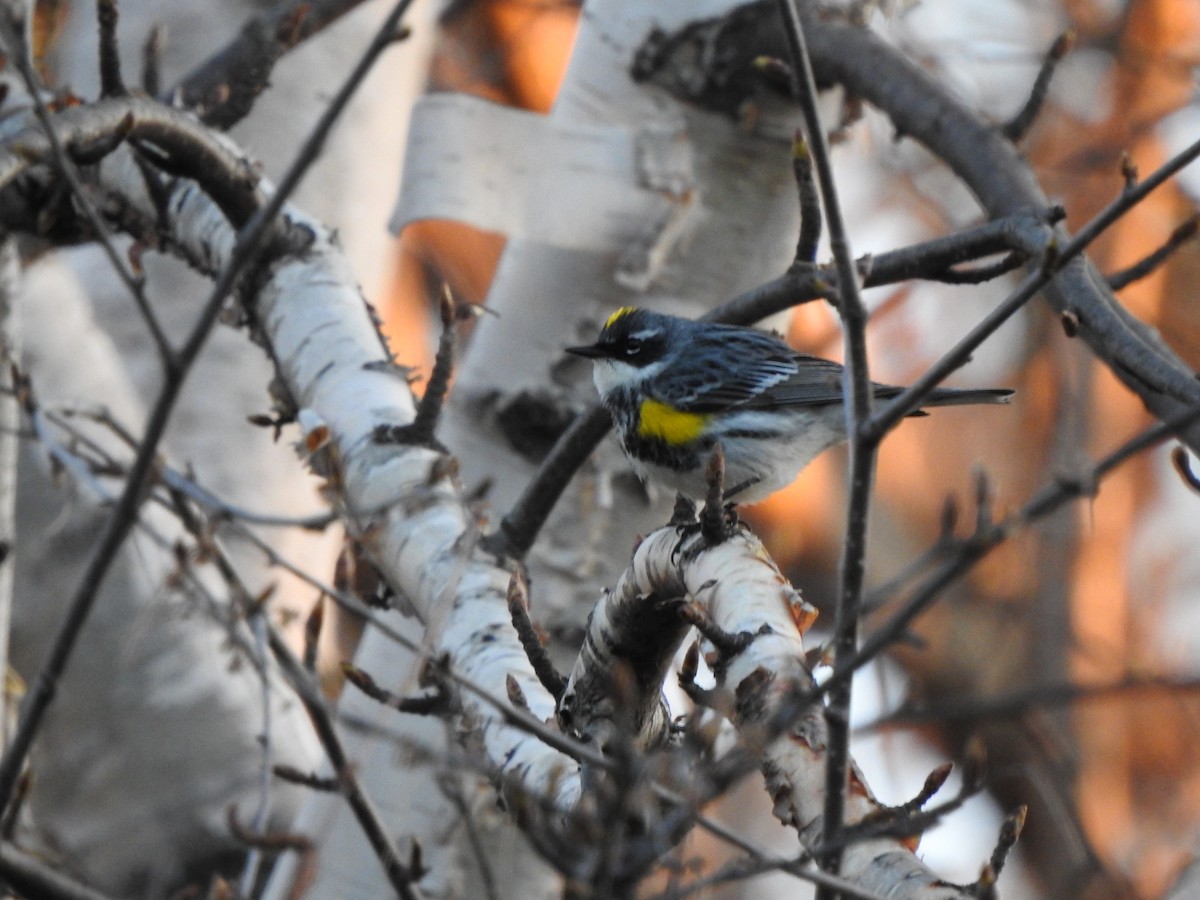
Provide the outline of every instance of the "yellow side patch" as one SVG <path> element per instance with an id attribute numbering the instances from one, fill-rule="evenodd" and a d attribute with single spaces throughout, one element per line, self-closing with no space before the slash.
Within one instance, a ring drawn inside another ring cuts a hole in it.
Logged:
<path id="1" fill-rule="evenodd" d="M 624 306 L 619 308 L 610 315 L 603 325 L 604 329 L 611 327 L 616 321 L 623 317 L 636 311 L 636 307 L 630 306 Z"/>
<path id="2" fill-rule="evenodd" d="M 641 402 L 638 431 L 640 437 L 660 440 L 671 446 L 676 446 L 689 443 L 697 438 L 702 433 L 709 418 L 708 414 L 694 413 L 677 410 L 667 405 L 652 399 L 646 399 Z"/>

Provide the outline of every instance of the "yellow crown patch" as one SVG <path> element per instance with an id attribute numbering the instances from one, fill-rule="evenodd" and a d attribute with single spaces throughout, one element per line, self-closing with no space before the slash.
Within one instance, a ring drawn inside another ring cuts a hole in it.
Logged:
<path id="1" fill-rule="evenodd" d="M 611 327 L 614 323 L 623 317 L 636 311 L 637 308 L 632 306 L 624 306 L 619 308 L 610 315 L 603 325 L 604 329 Z"/>

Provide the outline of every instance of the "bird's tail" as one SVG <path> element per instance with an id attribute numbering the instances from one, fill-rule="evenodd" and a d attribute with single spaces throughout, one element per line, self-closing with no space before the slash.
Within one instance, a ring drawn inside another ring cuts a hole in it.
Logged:
<path id="1" fill-rule="evenodd" d="M 970 389 L 936 388 L 922 401 L 922 406 L 940 406 L 986 404 L 1006 404 L 1014 393 L 1013 389 Z"/>

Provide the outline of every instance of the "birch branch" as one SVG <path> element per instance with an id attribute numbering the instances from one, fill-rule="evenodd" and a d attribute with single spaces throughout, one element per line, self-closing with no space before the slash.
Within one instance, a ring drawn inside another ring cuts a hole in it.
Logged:
<path id="1" fill-rule="evenodd" d="M 593 613 L 584 649 L 576 663 L 559 712 L 580 735 L 613 742 L 629 712 L 614 707 L 611 686 L 622 683 L 621 668 L 634 673 L 633 709 L 652 711 L 637 726 L 636 740 L 642 745 L 664 740 L 659 712 L 662 683 L 641 675 L 666 669 L 688 629 L 672 626 L 651 634 L 643 630 L 650 621 L 662 624 L 687 604 L 695 606 L 688 619 L 699 622 L 711 646 L 710 659 L 717 677 L 716 700 L 757 760 L 778 819 L 793 827 L 809 852 L 819 852 L 823 847 L 827 730 L 820 702 L 810 705 L 781 732 L 777 726 L 784 710 L 792 710 L 797 695 L 812 694 L 816 686 L 804 662 L 803 636 L 817 612 L 794 591 L 755 536 L 742 528 L 718 546 L 708 546 L 700 533 L 682 538 L 673 526 L 651 533 L 636 549 L 629 567 Z M 973 896 L 971 888 L 949 885 L 922 864 L 899 816 L 894 822 L 898 836 L 888 836 L 886 828 L 872 830 L 870 837 L 855 838 L 855 825 L 884 822 L 895 813 L 876 801 L 854 764 L 846 797 L 841 876 L 868 894 L 914 898 L 962 898 Z"/>
<path id="2" fill-rule="evenodd" d="M 461 501 L 450 457 L 426 447 L 377 442 L 376 435 L 411 422 L 416 411 L 409 384 L 394 363 L 333 234 L 292 208 L 284 210 L 283 230 L 310 235 L 308 246 L 263 264 L 262 283 L 250 302 L 253 317 L 278 366 L 287 394 L 279 402 L 294 404 L 314 468 L 329 479 L 350 526 L 390 582 L 431 629 L 429 655 L 447 655 L 452 668 L 479 684 L 502 685 L 509 673 L 518 679 L 535 716 L 550 718 L 554 702 L 538 683 L 508 620 L 506 596 L 510 573 L 474 545 L 477 536 L 473 517 Z M 463 701 L 499 777 L 520 773 L 524 789 L 553 796 L 557 808 L 570 810 L 578 793 L 574 761 L 504 721 L 489 704 L 468 693 Z M 184 116 L 143 99 L 110 100 L 62 114 L 87 135 L 126 121 L 132 136 L 156 128 L 156 139 L 182 157 L 186 142 L 160 124 L 164 119 L 201 136 L 208 156 L 221 162 L 210 171 L 218 189 L 228 191 L 227 173 L 251 171 L 250 161 Z M 189 180 L 173 183 L 162 205 L 172 214 L 166 225 L 172 248 L 188 259 L 203 258 L 212 270 L 220 270 L 233 246 L 232 230 L 208 191 L 208 177 L 197 167 L 204 189 Z M 99 168 L 99 186 L 144 216 L 159 210 L 144 188 L 141 172 L 127 151 L 108 156 Z"/>

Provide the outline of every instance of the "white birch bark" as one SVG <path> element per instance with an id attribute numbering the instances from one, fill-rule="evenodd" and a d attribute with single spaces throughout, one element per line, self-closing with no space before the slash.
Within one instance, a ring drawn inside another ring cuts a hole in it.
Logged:
<path id="1" fill-rule="evenodd" d="M 107 890 L 161 892 L 215 855 L 237 853 L 225 820 L 227 804 L 237 801 L 244 822 L 256 808 L 263 721 L 257 676 L 247 664 L 232 674 L 222 626 L 162 588 L 175 563 L 166 551 L 136 536 L 103 593 L 51 713 L 34 761 L 39 777 L 33 803 L 38 830 L 59 845 L 81 872 Z M 107 405 L 128 428 L 138 428 L 158 379 L 156 354 L 127 294 L 93 247 L 62 253 L 41 265 L 25 295 L 30 373 L 44 401 Z M 173 463 L 194 462 L 198 480 L 226 500 L 279 515 L 305 514 L 321 509 L 315 482 L 303 470 L 292 448 L 245 424 L 245 415 L 267 411 L 271 363 L 230 329 L 217 332 L 186 389 L 165 444 Z M 359 276 L 378 290 L 390 272 L 386 218 L 394 160 L 403 148 L 404 119 L 394 107 L 397 83 L 412 91 L 424 76 L 420 42 L 388 55 L 350 109 L 302 192 L 305 202 L 337 226 Z M 14 661 L 25 676 L 33 676 L 105 513 L 86 489 L 58 489 L 47 481 L 43 451 L 23 468 L 17 628 Z M 282 170 L 386 10 L 368 8 L 350 16 L 285 59 L 272 75 L 272 88 L 238 132 L 277 171 Z M 126 80 L 136 83 L 142 41 L 156 23 L 168 27 L 162 74 L 167 85 L 222 45 L 259 6 L 240 2 L 121 4 L 120 38 Z M 147 255 L 151 302 L 175 340 L 187 329 L 210 285 L 178 263 Z M 74 4 L 52 64 L 62 81 L 86 97 L 97 91 L 95 4 Z M 275 685 L 272 746 L 277 760 L 308 770 L 321 757 L 306 718 L 287 690 Z M 252 590 L 281 581 L 274 606 L 306 613 L 317 593 L 267 565 L 258 553 L 234 547 Z M 338 545 L 336 528 L 327 534 L 269 534 L 282 554 L 327 577 Z M 284 785 L 273 790 L 276 828 L 289 823 L 299 791 Z M 157 527 L 170 535 L 170 522 L 148 510 Z"/>
<path id="2" fill-rule="evenodd" d="M 627 569 L 590 618 L 588 647 L 599 649 L 579 657 L 563 702 L 579 694 L 598 694 L 596 683 L 611 683 L 616 658 L 604 656 L 604 647 L 638 647 L 638 635 L 620 633 L 617 624 L 633 621 L 635 608 L 687 598 L 718 633 L 738 642 L 736 646 L 707 646 L 716 675 L 721 709 L 743 736 L 743 743 L 758 759 L 777 818 L 794 830 L 801 845 L 814 852 L 822 840 L 826 769 L 826 725 L 820 701 L 794 712 L 787 727 L 777 730 L 777 716 L 815 686 L 806 665 L 803 635 L 816 617 L 816 609 L 804 602 L 780 572 L 756 536 L 742 529 L 717 546 L 707 546 L 699 533 L 682 540 L 676 528 L 657 529 L 639 544 Z M 948 884 L 924 865 L 909 844 L 897 837 L 875 836 L 847 844 L 840 875 L 862 889 L 876 891 L 880 896 L 948 900 L 973 896 L 969 889 Z M 889 813 L 875 798 L 864 777 L 853 765 L 844 818 L 849 827 Z M 585 734 L 602 735 L 611 730 L 612 709 L 603 703 L 583 703 L 573 725 Z M 979 847 L 981 864 L 990 848 Z M 666 660 L 674 656 L 674 648 L 666 648 Z M 646 659 L 637 660 L 639 668 L 649 665 Z"/>

